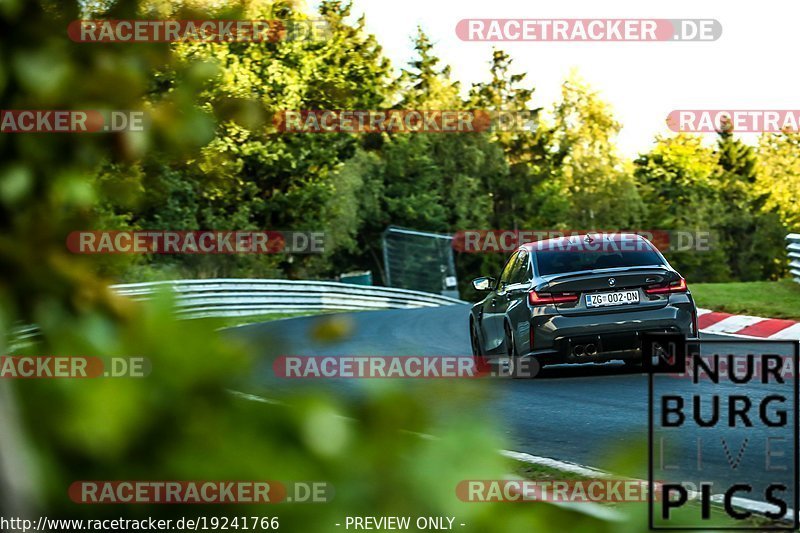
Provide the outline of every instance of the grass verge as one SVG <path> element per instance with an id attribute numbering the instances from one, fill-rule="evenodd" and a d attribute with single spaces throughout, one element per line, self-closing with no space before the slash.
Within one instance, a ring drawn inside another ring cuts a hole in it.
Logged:
<path id="1" fill-rule="evenodd" d="M 800 321 L 800 285 L 789 279 L 777 281 L 717 283 L 704 283 L 690 284 L 690 289 L 698 307 L 735 314 L 740 314 L 756 316 L 767 318 L 778 318 L 791 319 Z"/>

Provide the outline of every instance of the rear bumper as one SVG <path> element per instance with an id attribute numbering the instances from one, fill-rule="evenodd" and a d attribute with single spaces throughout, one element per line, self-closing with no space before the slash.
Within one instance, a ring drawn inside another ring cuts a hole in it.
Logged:
<path id="1" fill-rule="evenodd" d="M 634 360 L 641 360 L 641 334 L 648 332 L 667 332 L 680 333 L 689 338 L 696 336 L 693 326 L 693 317 L 694 305 L 690 300 L 656 309 L 629 312 L 575 316 L 553 315 L 532 317 L 531 324 L 533 331 L 533 349 L 524 356 L 535 357 L 544 364 L 601 362 L 615 359 Z"/>

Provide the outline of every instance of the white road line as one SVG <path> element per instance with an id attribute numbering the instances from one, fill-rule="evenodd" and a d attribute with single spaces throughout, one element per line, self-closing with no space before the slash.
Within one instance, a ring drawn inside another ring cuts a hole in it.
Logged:
<path id="1" fill-rule="evenodd" d="M 543 466 L 583 476 L 590 477 L 606 478 L 611 477 L 610 473 L 598 469 L 545 457 L 536 456 L 525 453 L 506 450 L 501 450 L 501 454 L 512 459 L 525 463 Z"/>
<path id="2" fill-rule="evenodd" d="M 228 389 L 225 391 L 231 394 L 242 399 L 263 403 L 274 405 L 286 405 L 285 403 L 278 400 L 271 399 L 243 392 L 230 389 Z"/>
<path id="3" fill-rule="evenodd" d="M 606 478 L 613 475 L 605 471 L 574 463 L 556 460 L 551 458 L 536 456 L 530 454 L 505 450 L 501 450 L 503 455 L 517 460 L 521 462 L 549 467 L 561 471 L 591 477 Z M 735 507 L 763 515 L 767 512 L 775 512 L 779 510 L 777 506 L 764 502 L 743 498 L 733 497 L 730 502 Z M 724 494 L 715 494 L 710 497 L 712 502 L 720 505 L 724 505 Z M 794 509 L 788 509 L 784 515 L 783 520 L 792 521 L 794 516 Z M 698 496 L 699 494 L 690 490 L 690 496 Z"/>
<path id="4" fill-rule="evenodd" d="M 557 470 L 587 477 L 602 478 L 610 478 L 612 474 L 602 470 L 578 464 L 530 454 L 508 450 L 499 450 L 503 456 L 525 463 L 548 467 Z M 736 507 L 760 514 L 778 510 L 777 506 L 749 499 L 734 497 L 731 502 Z M 229 389 L 228 392 L 240 398 L 267 404 L 286 405 L 283 402 Z M 575 510 L 587 504 L 574 502 L 552 502 L 552 503 Z M 722 504 L 724 495 L 711 495 L 712 502 Z M 792 520 L 794 515 L 794 509 L 788 509 L 784 516 L 784 520 Z M 611 520 L 619 520 L 614 514 L 607 514 L 602 517 L 600 512 L 596 517 Z M 435 438 L 424 434 L 418 434 L 423 437 Z M 595 514 L 596 510 L 592 509 L 589 514 Z"/>
<path id="5" fill-rule="evenodd" d="M 730 499 L 733 506 L 745 509 L 755 513 L 764 514 L 768 512 L 776 513 L 780 510 L 778 506 L 744 498 L 734 497 Z M 723 505 L 724 503 L 724 495 L 721 494 L 711 495 L 711 501 Z M 794 516 L 794 510 L 789 508 L 783 516 L 783 520 L 792 521 Z"/>
<path id="6" fill-rule="evenodd" d="M 622 513 L 609 506 L 594 502 L 584 502 L 556 501 L 542 500 L 544 503 L 568 509 L 574 512 L 578 512 L 604 521 L 623 522 L 628 518 Z M 529 480 L 515 475 L 508 475 L 503 478 L 508 481 L 517 481 L 524 482 Z"/>

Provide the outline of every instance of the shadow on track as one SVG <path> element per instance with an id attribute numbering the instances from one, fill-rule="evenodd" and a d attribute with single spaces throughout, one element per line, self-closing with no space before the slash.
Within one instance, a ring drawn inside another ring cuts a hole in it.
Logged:
<path id="1" fill-rule="evenodd" d="M 640 367 L 630 367 L 620 363 L 613 362 L 601 364 L 559 365 L 545 366 L 533 380 L 566 379 L 571 378 L 594 377 L 625 375 L 645 375 Z"/>

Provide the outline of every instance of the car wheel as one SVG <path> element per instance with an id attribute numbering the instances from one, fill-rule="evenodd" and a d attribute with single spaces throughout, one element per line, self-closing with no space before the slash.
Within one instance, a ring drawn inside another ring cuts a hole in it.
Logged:
<path id="1" fill-rule="evenodd" d="M 483 353 L 483 352 L 474 322 L 470 320 L 470 338 L 474 364 L 478 373 L 484 373 L 489 371 L 490 367 Z"/>
<path id="2" fill-rule="evenodd" d="M 508 375 L 513 379 L 520 379 L 528 377 L 523 372 L 516 352 L 513 334 L 506 325 L 506 356 Z"/>

